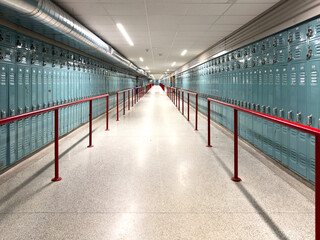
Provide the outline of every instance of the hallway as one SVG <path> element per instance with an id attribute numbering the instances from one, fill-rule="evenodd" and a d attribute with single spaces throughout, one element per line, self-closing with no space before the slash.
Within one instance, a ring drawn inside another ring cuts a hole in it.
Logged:
<path id="1" fill-rule="evenodd" d="M 239 148 L 239 175 L 243 181 L 239 183 L 231 181 L 233 166 L 233 139 L 230 133 L 212 122 L 211 130 L 213 148 L 206 148 L 206 118 L 199 114 L 199 131 L 194 131 L 193 110 L 192 108 L 189 123 L 180 113 L 159 86 L 154 86 L 124 117 L 120 111 L 120 122 L 116 121 L 114 109 L 111 111 L 110 132 L 105 132 L 105 115 L 93 121 L 93 148 L 87 149 L 88 136 L 88 124 L 84 125 L 60 140 L 60 174 L 63 180 L 52 184 L 54 151 L 52 144 L 15 167 L 0 176 L 0 239 L 40 239 L 211 239 L 305 239 L 314 239 L 315 220 L 314 205 L 314 191 L 274 165 L 262 155 L 244 142 L 240 141 Z"/>

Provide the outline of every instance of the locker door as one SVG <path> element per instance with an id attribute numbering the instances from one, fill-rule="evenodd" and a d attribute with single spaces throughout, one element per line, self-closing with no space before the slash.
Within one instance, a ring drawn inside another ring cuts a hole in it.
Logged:
<path id="1" fill-rule="evenodd" d="M 18 88 L 17 87 L 16 76 L 15 67 L 11 65 L 9 68 L 9 106 L 10 116 L 13 116 L 17 114 L 17 100 L 18 96 L 17 92 Z M 11 122 L 13 123 L 9 123 L 9 163 L 12 164 L 17 160 L 17 122 Z"/>
<path id="2" fill-rule="evenodd" d="M 45 108 L 48 107 L 48 83 L 49 79 L 48 69 L 44 69 L 43 74 L 43 105 Z M 48 143 L 48 113 L 44 113 L 43 116 L 43 143 L 46 144 Z"/>
<path id="3" fill-rule="evenodd" d="M 53 72 L 50 68 L 48 71 L 48 106 L 53 106 Z M 48 113 L 48 129 L 47 127 L 48 133 L 48 142 L 51 142 L 53 139 L 53 113 L 52 111 Z"/>
<path id="4" fill-rule="evenodd" d="M 268 105 L 269 83 L 269 69 L 268 67 L 264 67 L 263 74 L 263 102 L 261 108 L 261 112 L 265 114 L 266 114 L 266 110 Z M 268 139 L 268 121 L 266 120 L 262 120 L 262 125 L 263 123 L 262 130 L 262 137 L 261 135 L 262 141 L 262 149 L 267 155 L 268 153 L 268 146 L 269 148 Z"/>
<path id="5" fill-rule="evenodd" d="M 264 90 L 263 81 L 263 70 L 261 67 L 258 71 L 258 100 L 257 111 L 261 112 L 262 110 L 262 105 L 264 104 L 263 95 Z M 256 132 L 258 139 L 257 144 L 258 148 L 262 150 L 263 148 L 263 121 L 261 118 L 257 118 L 257 127 Z"/>
<path id="6" fill-rule="evenodd" d="M 312 113 L 312 120 L 309 120 L 308 125 L 316 128 L 320 128 L 320 107 L 319 98 L 320 86 L 319 82 L 320 80 L 319 76 L 320 62 L 316 60 L 314 61 L 309 61 L 307 64 L 307 102 L 307 110 L 309 118 Z M 308 151 L 308 159 L 310 159 L 308 170 L 308 179 L 314 182 L 315 180 L 315 138 L 312 136 L 308 136 L 309 140 Z"/>
<path id="7" fill-rule="evenodd" d="M 31 87 L 31 106 L 32 104 L 31 110 L 33 111 L 37 110 L 38 99 L 38 92 L 37 85 L 38 85 L 37 81 L 38 75 L 37 77 L 37 72 L 36 70 L 34 75 L 32 72 Z M 38 120 L 38 116 L 34 116 L 32 117 L 31 118 L 31 149 L 32 151 L 36 149 L 41 146 L 39 146 L 37 145 L 38 129 L 37 130 Z"/>
<path id="8" fill-rule="evenodd" d="M 301 64 L 297 64 L 298 76 L 298 80 L 297 85 L 298 83 L 297 102 L 297 109 L 296 122 L 298 122 L 305 125 L 307 124 L 307 102 L 308 104 L 307 97 L 307 88 L 306 71 L 306 67 L 305 63 L 299 63 Z M 297 169 L 298 173 L 305 177 L 307 176 L 307 165 L 308 167 L 307 158 L 307 151 L 308 135 L 304 133 L 300 132 L 298 132 L 298 147 L 297 151 L 298 155 L 298 162 Z"/>
<path id="9" fill-rule="evenodd" d="M 290 83 L 288 81 L 288 70 L 286 66 L 283 66 L 281 69 L 281 108 L 279 105 L 279 117 L 282 118 L 287 119 L 287 114 L 289 110 L 289 101 L 288 103 L 289 90 L 288 88 Z M 281 127 L 281 162 L 287 166 L 288 166 L 289 150 L 289 128 L 282 126 Z"/>
<path id="10" fill-rule="evenodd" d="M 279 108 L 281 105 L 281 69 L 280 67 L 276 67 L 275 71 L 275 75 L 273 91 L 273 103 L 274 101 L 273 109 L 271 109 L 273 117 L 274 116 L 279 117 L 278 112 L 279 114 Z M 274 146 L 273 151 L 274 151 L 273 155 L 276 159 L 281 160 L 281 126 L 278 124 L 274 124 Z"/>
<path id="11" fill-rule="evenodd" d="M 289 104 L 289 112 L 288 117 L 290 121 L 295 121 L 295 114 L 297 111 L 297 81 L 298 77 L 297 70 L 297 66 L 293 64 L 292 63 L 290 71 L 289 90 L 288 98 Z M 289 157 L 289 167 L 295 171 L 298 172 L 297 166 L 298 164 L 297 148 L 298 148 L 297 144 L 298 132 L 297 130 L 290 129 L 289 132 L 289 152 L 290 150 Z"/>
<path id="12" fill-rule="evenodd" d="M 18 96 L 19 96 L 17 100 L 18 102 L 18 114 L 22 114 L 25 105 L 24 100 L 25 99 L 24 92 L 24 77 L 25 67 L 21 66 L 18 66 L 17 71 L 17 78 Z M 24 128 L 24 119 L 17 121 L 17 126 L 18 130 L 17 135 L 18 133 L 18 141 L 17 145 L 18 145 L 17 149 L 18 155 L 18 159 L 22 158 L 24 155 L 23 148 Z"/>
<path id="13" fill-rule="evenodd" d="M 43 97 L 44 93 L 43 86 L 43 77 L 42 70 L 39 68 L 33 68 L 32 71 L 35 71 L 37 74 L 37 81 L 36 79 L 37 85 L 37 103 L 38 109 L 42 109 L 43 107 L 44 100 Z M 43 114 L 36 116 L 37 118 L 37 146 L 40 147 L 44 145 L 43 138 L 43 134 L 44 130 L 43 127 L 44 115 Z"/>
<path id="14" fill-rule="evenodd" d="M 0 105 L 0 118 L 4 118 L 8 116 L 9 105 L 8 102 L 9 97 L 8 96 L 8 65 L 1 63 L 0 64 L 0 100 L 1 98 Z M 6 161 L 8 158 L 8 126 L 6 125 L 0 125 L 0 170 L 6 167 L 8 163 Z"/>
<path id="15" fill-rule="evenodd" d="M 272 115 L 273 104 L 274 92 L 274 72 L 272 67 L 271 66 L 269 70 L 268 83 L 268 94 L 266 106 L 267 106 L 266 111 L 266 112 L 268 115 Z M 273 157 L 274 152 L 273 148 L 274 144 L 274 123 L 267 121 L 267 129 L 268 127 L 267 134 L 267 143 L 268 147 L 267 154 L 272 157 Z"/>

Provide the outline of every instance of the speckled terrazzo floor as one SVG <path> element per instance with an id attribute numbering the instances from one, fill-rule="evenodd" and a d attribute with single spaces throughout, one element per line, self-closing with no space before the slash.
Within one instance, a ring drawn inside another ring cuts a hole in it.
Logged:
<path id="1" fill-rule="evenodd" d="M 265 240 L 280 239 L 314 239 L 314 191 L 269 162 L 265 157 L 243 142 L 239 145 L 240 163 L 239 174 L 243 181 L 239 183 L 231 182 L 233 166 L 233 136 L 213 123 L 212 128 L 212 136 L 213 148 L 206 148 L 206 119 L 199 115 L 199 132 L 193 131 L 193 110 L 189 122 L 177 110 L 160 87 L 155 86 L 139 103 L 116 122 L 113 110 L 110 122 L 110 132 L 104 131 L 105 117 L 100 117 L 94 121 L 93 148 L 88 150 L 88 126 L 83 126 L 60 141 L 60 174 L 63 180 L 54 184 L 50 181 L 53 176 L 53 145 L 51 145 L 0 176 L 0 239 L 144 239 L 148 240 L 167 239 L 244 239 Z"/>

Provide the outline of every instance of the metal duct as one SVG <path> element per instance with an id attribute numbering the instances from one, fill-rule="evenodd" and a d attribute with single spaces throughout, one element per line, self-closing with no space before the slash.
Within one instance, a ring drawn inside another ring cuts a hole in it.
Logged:
<path id="1" fill-rule="evenodd" d="M 52 29 L 56 32 L 66 35 L 77 41 L 78 41 L 88 48 L 89 54 L 115 60 L 128 68 L 132 69 L 140 74 L 146 75 L 145 71 L 142 73 L 137 71 L 138 69 L 135 65 L 115 51 L 111 46 L 106 43 L 97 36 L 52 2 L 49 0 L 0 0 L 0 4 L 7 8 L 0 8 L 1 15 L 10 20 L 14 19 L 17 22 L 21 24 L 21 19 L 26 18 L 30 18 Z"/>

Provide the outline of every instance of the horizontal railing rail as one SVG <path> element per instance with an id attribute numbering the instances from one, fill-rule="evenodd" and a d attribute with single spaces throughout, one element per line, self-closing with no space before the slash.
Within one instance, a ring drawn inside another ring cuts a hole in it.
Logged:
<path id="1" fill-rule="evenodd" d="M 55 160 L 55 177 L 51 181 L 59 181 L 62 179 L 59 175 L 59 109 L 86 102 L 89 102 L 89 143 L 88 147 L 93 147 L 92 142 L 92 101 L 97 99 L 106 98 L 106 131 L 109 131 L 109 94 L 105 94 L 103 95 L 97 96 L 71 102 L 38 110 L 13 116 L 8 117 L 6 118 L 0 119 L 0 125 L 2 125 L 27 118 L 38 115 L 53 111 L 55 112 L 54 130 Z"/>
<path id="2" fill-rule="evenodd" d="M 133 106 L 134 89 L 135 88 L 131 88 L 129 89 L 123 90 L 116 93 L 117 103 L 117 121 L 119 121 L 119 94 L 122 93 L 123 93 L 123 115 L 125 115 L 125 108 L 126 96 L 126 92 L 128 92 L 128 112 L 130 109 L 130 92 L 132 92 L 132 108 Z"/>
<path id="3" fill-rule="evenodd" d="M 320 206 L 319 208 L 320 200 L 320 169 L 319 165 L 320 157 L 320 130 L 316 128 L 311 127 L 300 124 L 276 117 L 267 115 L 259 112 L 254 111 L 227 103 L 216 100 L 215 99 L 207 98 L 207 108 L 208 134 L 208 140 L 207 147 L 212 147 L 210 137 L 211 139 L 210 128 L 210 102 L 225 106 L 234 109 L 234 175 L 231 180 L 238 182 L 242 180 L 238 176 L 238 125 L 239 121 L 238 116 L 238 111 L 255 116 L 256 117 L 264 119 L 286 127 L 312 135 L 315 137 L 315 227 L 316 239 L 320 239 Z"/>

